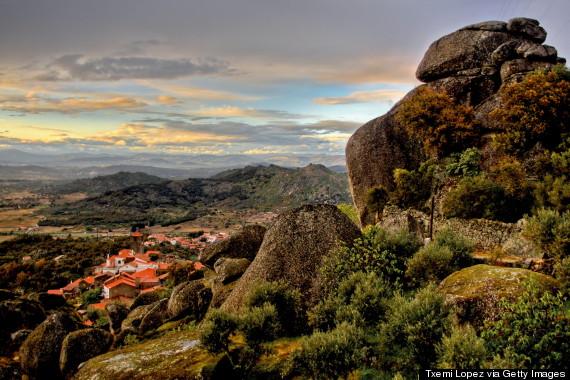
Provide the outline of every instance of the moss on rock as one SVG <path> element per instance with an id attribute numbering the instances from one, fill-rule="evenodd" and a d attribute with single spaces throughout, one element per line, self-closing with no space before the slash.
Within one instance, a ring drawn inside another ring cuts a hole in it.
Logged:
<path id="1" fill-rule="evenodd" d="M 450 275 L 439 284 L 438 291 L 455 305 L 461 322 L 469 322 L 475 326 L 481 326 L 484 319 L 496 319 L 502 311 L 498 306 L 498 301 L 502 298 L 514 301 L 525 291 L 524 284 L 532 278 L 536 280 L 537 284 L 545 291 L 557 291 L 560 287 L 558 281 L 549 276 L 525 269 L 500 267 L 480 264 L 460 270 Z"/>

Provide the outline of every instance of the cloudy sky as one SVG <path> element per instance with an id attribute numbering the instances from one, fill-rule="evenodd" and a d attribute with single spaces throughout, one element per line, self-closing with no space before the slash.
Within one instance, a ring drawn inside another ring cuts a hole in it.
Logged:
<path id="1" fill-rule="evenodd" d="M 93 152 L 244 153 L 250 154 L 278 152 L 289 153 L 342 154 L 348 137 L 361 124 L 384 113 L 409 90 L 420 83 L 414 77 L 415 69 L 431 42 L 466 25 L 489 20 L 505 20 L 519 16 L 537 18 L 548 32 L 547 43 L 556 47 L 560 56 L 570 58 L 570 1 L 562 0 L 136 0 L 0 0 L 0 149 L 15 148 L 28 151 L 55 152 L 89 151 Z"/>

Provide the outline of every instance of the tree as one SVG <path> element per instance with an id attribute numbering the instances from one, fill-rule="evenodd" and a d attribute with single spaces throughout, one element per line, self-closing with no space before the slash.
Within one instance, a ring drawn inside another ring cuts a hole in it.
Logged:
<path id="1" fill-rule="evenodd" d="M 426 153 L 437 158 L 441 158 L 455 152 L 460 152 L 474 144 L 479 136 L 479 124 L 475 117 L 473 108 L 458 104 L 446 93 L 437 91 L 428 86 L 423 86 L 418 88 L 412 96 L 402 101 L 400 109 L 395 119 L 403 126 L 409 135 L 417 137 L 423 142 Z"/>
<path id="2" fill-rule="evenodd" d="M 546 148 L 551 150 L 561 148 L 570 131 L 570 83 L 568 69 L 562 65 L 551 71 L 538 71 L 530 74 L 521 82 L 502 87 L 500 91 L 503 106 L 491 112 L 490 116 L 495 119 L 502 125 L 503 131 L 495 137 L 495 142 L 498 149 L 508 154 L 520 156 L 539 143 Z"/>
<path id="3" fill-rule="evenodd" d="M 370 213 L 375 214 L 375 219 L 377 223 L 381 221 L 382 217 L 382 212 L 388 201 L 389 195 L 386 189 L 382 186 L 376 186 L 368 190 L 365 197 L 365 201 L 366 207 Z"/>
<path id="4" fill-rule="evenodd" d="M 102 288 L 96 288 L 94 289 L 88 290 L 84 292 L 81 296 L 82 303 L 88 305 L 98 302 L 102 292 Z"/>

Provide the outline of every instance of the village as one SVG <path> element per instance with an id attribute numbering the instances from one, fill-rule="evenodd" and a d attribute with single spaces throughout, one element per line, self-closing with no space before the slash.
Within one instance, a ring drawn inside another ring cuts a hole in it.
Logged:
<path id="1" fill-rule="evenodd" d="M 203 265 L 199 262 L 184 259 L 174 254 L 163 254 L 159 249 L 161 245 L 171 245 L 190 250 L 198 254 L 209 245 L 228 238 L 230 236 L 227 232 L 205 233 L 198 237 L 192 238 L 159 233 L 146 235 L 136 230 L 131 236 L 131 247 L 121 250 L 114 255 L 108 255 L 104 263 L 92 268 L 91 276 L 80 278 L 61 288 L 48 290 L 48 294 L 61 296 L 68 300 L 76 298 L 88 291 L 102 291 L 98 296 L 98 302 L 88 305 L 79 305 L 80 309 L 85 309 L 87 306 L 104 311 L 106 304 L 119 302 L 129 306 L 139 294 L 147 292 L 166 290 L 170 267 L 176 264 L 193 264 L 194 270 L 200 269 Z M 86 324 L 91 323 L 87 319 Z"/>

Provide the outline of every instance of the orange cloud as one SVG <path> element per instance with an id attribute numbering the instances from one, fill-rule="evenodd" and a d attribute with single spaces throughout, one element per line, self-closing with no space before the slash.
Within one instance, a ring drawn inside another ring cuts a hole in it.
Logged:
<path id="1" fill-rule="evenodd" d="M 147 104 L 128 97 L 117 97 L 109 99 L 98 100 L 78 99 L 69 98 L 67 99 L 55 99 L 34 97 L 30 97 L 28 104 L 20 105 L 24 101 L 11 102 L 0 104 L 0 109 L 20 112 L 34 114 L 49 112 L 56 112 L 70 114 L 85 112 L 92 112 L 102 110 L 125 110 L 139 108 Z"/>
<path id="2" fill-rule="evenodd" d="M 159 102 L 171 104 L 179 104 L 183 103 L 183 102 L 174 97 L 168 96 L 157 96 L 157 99 Z"/>
<path id="3" fill-rule="evenodd" d="M 406 94 L 404 91 L 392 89 L 388 89 L 384 90 L 360 91 L 351 93 L 345 97 L 323 97 L 315 98 L 314 102 L 318 104 L 327 105 L 352 104 L 355 103 L 390 103 L 399 100 Z"/>

